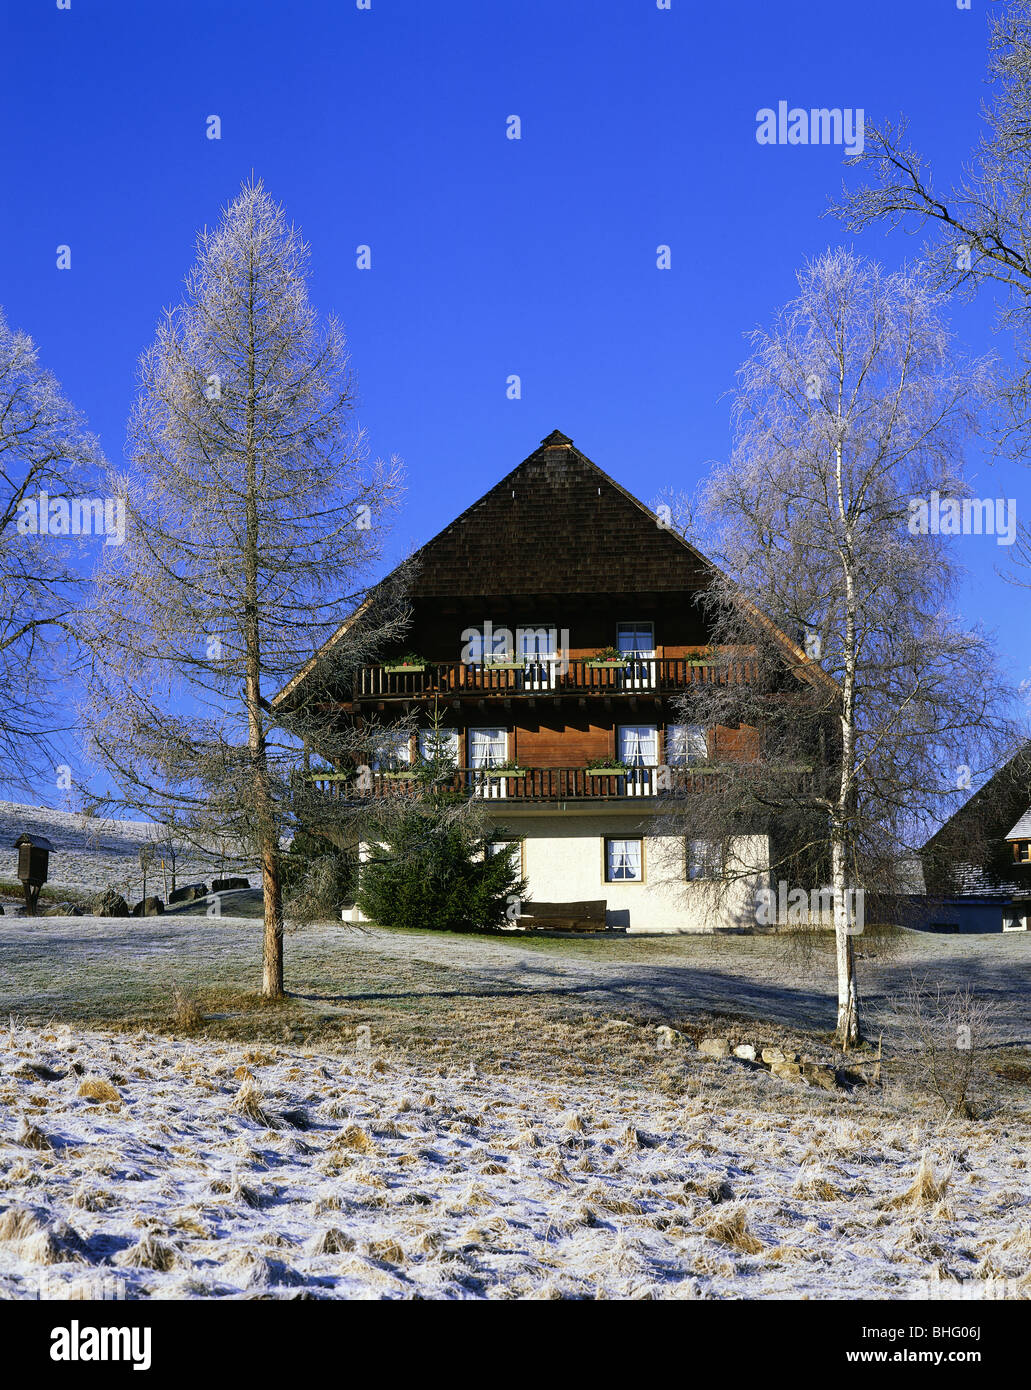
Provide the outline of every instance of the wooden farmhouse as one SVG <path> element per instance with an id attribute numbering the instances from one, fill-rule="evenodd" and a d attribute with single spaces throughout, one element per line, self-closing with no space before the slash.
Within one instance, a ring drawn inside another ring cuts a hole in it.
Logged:
<path id="1" fill-rule="evenodd" d="M 348 688 L 332 692 L 339 717 L 376 729 L 406 714 L 414 723 L 413 733 L 370 735 L 364 788 L 355 768 L 325 774 L 324 788 L 346 797 L 398 795 L 431 744 L 435 711 L 457 768 L 454 785 L 482 801 L 506 838 L 517 840 L 532 899 L 553 904 L 603 901 L 606 925 L 640 931 L 705 930 L 714 925 L 702 899 L 713 860 L 709 845 L 673 838 L 662 829 L 670 792 L 701 793 L 704 770 L 715 758 L 754 756 L 759 732 L 748 727 L 704 728 L 679 723 L 675 702 L 691 684 L 712 679 L 713 659 L 703 606 L 695 601 L 714 573 L 711 563 L 557 432 L 415 554 L 410 623 L 402 648 L 359 670 Z M 741 853 L 758 871 L 757 883 L 741 882 L 725 910 L 727 919 L 753 921 L 755 890 L 770 865 L 762 837 L 743 836 Z M 277 697 L 281 703 L 306 679 L 314 660 Z M 805 653 L 783 636 L 792 664 L 807 663 Z M 346 639 L 347 622 L 332 641 Z"/>

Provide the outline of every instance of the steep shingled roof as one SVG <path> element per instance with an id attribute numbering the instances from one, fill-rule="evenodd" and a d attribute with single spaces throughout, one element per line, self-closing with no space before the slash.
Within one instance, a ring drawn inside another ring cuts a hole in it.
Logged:
<path id="1" fill-rule="evenodd" d="M 543 590 L 555 594 L 682 592 L 705 588 L 710 570 L 706 560 L 669 530 L 658 527 L 655 515 L 578 450 L 567 436 L 555 430 L 513 470 L 415 553 L 413 595 L 425 597 L 535 594 Z"/>

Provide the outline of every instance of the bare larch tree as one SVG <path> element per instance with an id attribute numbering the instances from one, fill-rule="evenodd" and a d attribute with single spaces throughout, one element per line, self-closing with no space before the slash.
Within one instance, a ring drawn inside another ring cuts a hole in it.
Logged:
<path id="1" fill-rule="evenodd" d="M 261 869 L 264 895 L 263 997 L 283 994 L 283 912 L 280 873 L 281 847 L 298 817 L 298 775 L 311 742 L 333 761 L 346 756 L 328 696 L 381 640 L 402 630 L 404 602 L 380 595 L 375 630 L 364 620 L 370 572 L 380 556 L 387 512 L 399 496 L 400 464 L 369 463 L 363 433 L 353 424 L 354 388 L 343 330 L 333 318 L 320 323 L 306 290 L 308 247 L 261 185 L 251 181 L 226 209 L 217 228 L 202 231 L 182 304 L 167 313 L 141 363 L 140 391 L 129 429 L 131 469 L 117 484 L 127 503 L 126 543 L 104 557 L 91 626 L 92 671 L 86 723 L 92 746 L 116 785 L 121 804 L 146 812 L 194 843 L 230 842 Z M 269 698 L 307 669 L 304 693 L 279 717 Z"/>
<path id="2" fill-rule="evenodd" d="M 961 489 L 960 448 L 983 386 L 981 366 L 957 367 L 933 291 L 918 269 L 887 276 L 875 264 L 840 250 L 826 252 L 799 273 L 799 296 L 779 311 L 771 328 L 751 334 L 751 354 L 739 372 L 733 457 L 709 477 L 701 501 L 718 568 L 705 595 L 717 668 L 681 702 L 680 718 L 708 732 L 708 752 L 693 793 L 670 799 L 675 832 L 723 846 L 712 881 L 718 890 L 763 880 L 764 836 L 770 839 L 770 878 L 801 888 L 832 887 L 838 991 L 837 1042 L 849 1048 L 861 1037 L 853 944 L 857 890 L 886 896 L 904 889 L 915 851 L 938 820 L 966 795 L 962 769 L 994 766 L 1009 730 L 998 711 L 1003 694 L 986 637 L 961 626 L 950 611 L 958 572 L 954 546 L 979 543 L 913 532 L 914 500 Z"/>

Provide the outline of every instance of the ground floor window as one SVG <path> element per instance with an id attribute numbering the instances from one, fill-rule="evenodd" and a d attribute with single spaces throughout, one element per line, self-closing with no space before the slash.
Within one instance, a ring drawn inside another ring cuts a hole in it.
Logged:
<path id="1" fill-rule="evenodd" d="M 712 880 L 722 877 L 724 869 L 722 845 L 717 841 L 705 839 L 688 839 L 686 849 L 686 877 L 690 880 Z"/>
<path id="2" fill-rule="evenodd" d="M 514 838 L 495 838 L 488 843 L 487 851 L 490 856 L 496 855 L 515 846 L 521 846 L 522 841 Z"/>
<path id="3" fill-rule="evenodd" d="M 643 840 L 639 838 L 605 838 L 604 845 L 605 881 L 610 882 L 643 882 Z"/>

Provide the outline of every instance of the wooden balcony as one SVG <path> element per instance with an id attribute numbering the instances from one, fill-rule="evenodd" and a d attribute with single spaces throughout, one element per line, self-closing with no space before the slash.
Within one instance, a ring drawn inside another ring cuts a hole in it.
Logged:
<path id="1" fill-rule="evenodd" d="M 588 802 L 651 798 L 703 789 L 706 778 L 714 776 L 714 769 L 641 767 L 625 772 L 597 772 L 581 767 L 528 768 L 515 772 L 463 768 L 437 784 L 441 788 L 492 801 L 504 801 L 508 803 L 584 801 Z M 311 781 L 316 790 L 333 797 L 356 803 L 393 797 L 417 797 L 425 788 L 414 775 L 396 772 L 366 774 L 365 778 L 350 774 L 313 774 Z"/>
<path id="2" fill-rule="evenodd" d="M 601 662 L 589 659 L 532 661 L 527 663 L 427 663 L 424 667 L 407 669 L 382 665 L 361 668 L 355 684 L 355 698 L 382 700 L 457 697 L 565 695 L 607 696 L 680 691 L 693 684 L 716 681 L 747 682 L 754 678 L 755 661 L 746 658 L 734 662 L 731 666 L 691 657 L 640 657 L 617 662 Z"/>

